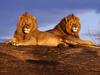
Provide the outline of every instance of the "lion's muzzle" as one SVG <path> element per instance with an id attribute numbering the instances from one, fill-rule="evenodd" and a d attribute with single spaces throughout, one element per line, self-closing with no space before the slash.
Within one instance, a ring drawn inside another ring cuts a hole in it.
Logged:
<path id="1" fill-rule="evenodd" d="M 23 32 L 26 34 L 30 33 L 30 28 L 23 28 Z"/>
<path id="2" fill-rule="evenodd" d="M 77 27 L 72 27 L 72 31 L 76 33 L 77 31 L 78 33 L 79 28 Z"/>

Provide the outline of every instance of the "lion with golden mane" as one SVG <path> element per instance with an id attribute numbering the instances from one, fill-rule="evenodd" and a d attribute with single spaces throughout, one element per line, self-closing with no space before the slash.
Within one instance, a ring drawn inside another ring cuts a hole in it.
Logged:
<path id="1" fill-rule="evenodd" d="M 7 43 L 9 43 L 16 46 L 23 45 L 41 45 L 52 46 L 56 46 L 60 44 L 64 44 L 66 43 L 62 42 L 63 39 L 59 37 L 52 33 L 48 32 L 43 32 L 38 30 L 37 21 L 36 23 L 36 18 L 27 12 L 24 13 L 20 16 L 17 24 L 17 28 L 15 32 L 14 37 L 6 42 Z"/>
<path id="2" fill-rule="evenodd" d="M 88 40 L 84 40 L 80 39 L 79 34 L 81 26 L 80 25 L 80 19 L 76 16 L 73 14 L 71 14 L 61 20 L 59 24 L 54 27 L 56 28 L 46 31 L 54 34 L 56 34 L 58 36 L 63 37 L 61 38 L 66 39 L 66 42 L 70 44 L 74 45 L 78 44 L 76 45 L 93 45 L 93 43 L 92 42 Z"/>

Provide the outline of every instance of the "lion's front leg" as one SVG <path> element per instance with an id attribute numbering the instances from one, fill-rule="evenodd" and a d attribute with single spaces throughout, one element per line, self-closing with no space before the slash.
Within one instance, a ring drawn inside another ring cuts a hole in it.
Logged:
<path id="1" fill-rule="evenodd" d="M 33 45 L 37 45 L 37 42 L 36 38 L 32 37 L 30 38 L 32 39 L 20 41 L 17 43 L 16 41 L 15 46 L 22 46 L 20 45 L 26 46 Z M 13 43 L 13 45 L 14 45 L 14 44 Z"/>
<path id="2" fill-rule="evenodd" d="M 14 37 L 10 39 L 5 41 L 4 43 L 14 45 L 17 43 L 17 39 Z"/>
<path id="3" fill-rule="evenodd" d="M 56 46 L 61 48 L 64 47 L 69 47 L 69 44 L 63 41 L 61 42 Z"/>
<path id="4" fill-rule="evenodd" d="M 92 41 L 88 40 L 83 40 L 79 39 L 78 41 L 77 39 L 77 43 L 81 45 L 94 45 Z"/>
<path id="5" fill-rule="evenodd" d="M 78 43 L 74 41 L 70 40 L 64 40 L 65 43 L 71 45 L 78 45 Z"/>
<path id="6" fill-rule="evenodd" d="M 58 46 L 68 47 L 72 46 L 71 47 L 77 46 L 75 45 L 78 45 L 78 43 L 74 41 L 65 39 L 64 38 Z"/>

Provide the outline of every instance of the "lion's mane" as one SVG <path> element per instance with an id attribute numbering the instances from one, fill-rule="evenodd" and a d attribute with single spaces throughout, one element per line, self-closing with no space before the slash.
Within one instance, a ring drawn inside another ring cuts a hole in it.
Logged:
<path id="1" fill-rule="evenodd" d="M 37 25 L 36 18 L 27 12 L 26 12 L 24 13 L 20 16 L 17 24 L 17 28 L 15 32 L 14 36 L 17 40 L 18 41 L 27 40 L 31 38 L 33 33 L 38 30 L 36 29 L 38 28 Z M 26 20 L 30 21 L 30 25 L 29 23 L 30 29 L 31 27 L 30 33 L 26 34 L 23 32 L 23 27 L 24 25 L 23 24 L 25 21 Z"/>

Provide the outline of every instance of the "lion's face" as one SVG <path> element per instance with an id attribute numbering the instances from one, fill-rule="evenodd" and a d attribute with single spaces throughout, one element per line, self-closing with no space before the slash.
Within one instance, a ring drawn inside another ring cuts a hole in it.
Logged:
<path id="1" fill-rule="evenodd" d="M 65 18 L 66 22 L 66 30 L 68 26 L 69 30 L 73 33 L 78 33 L 80 30 L 80 23 L 79 18 L 73 15 L 73 14 L 71 15 L 70 15 Z"/>
<path id="2" fill-rule="evenodd" d="M 80 29 L 80 21 L 78 17 L 72 14 L 68 16 L 63 19 L 64 23 L 64 25 L 62 25 L 66 28 L 64 28 L 66 33 L 73 35 L 75 35 L 79 33 Z"/>
<path id="3" fill-rule="evenodd" d="M 24 34 L 29 34 L 32 29 L 32 24 L 31 26 L 32 21 L 29 19 L 23 19 L 22 26 L 22 30 Z"/>

